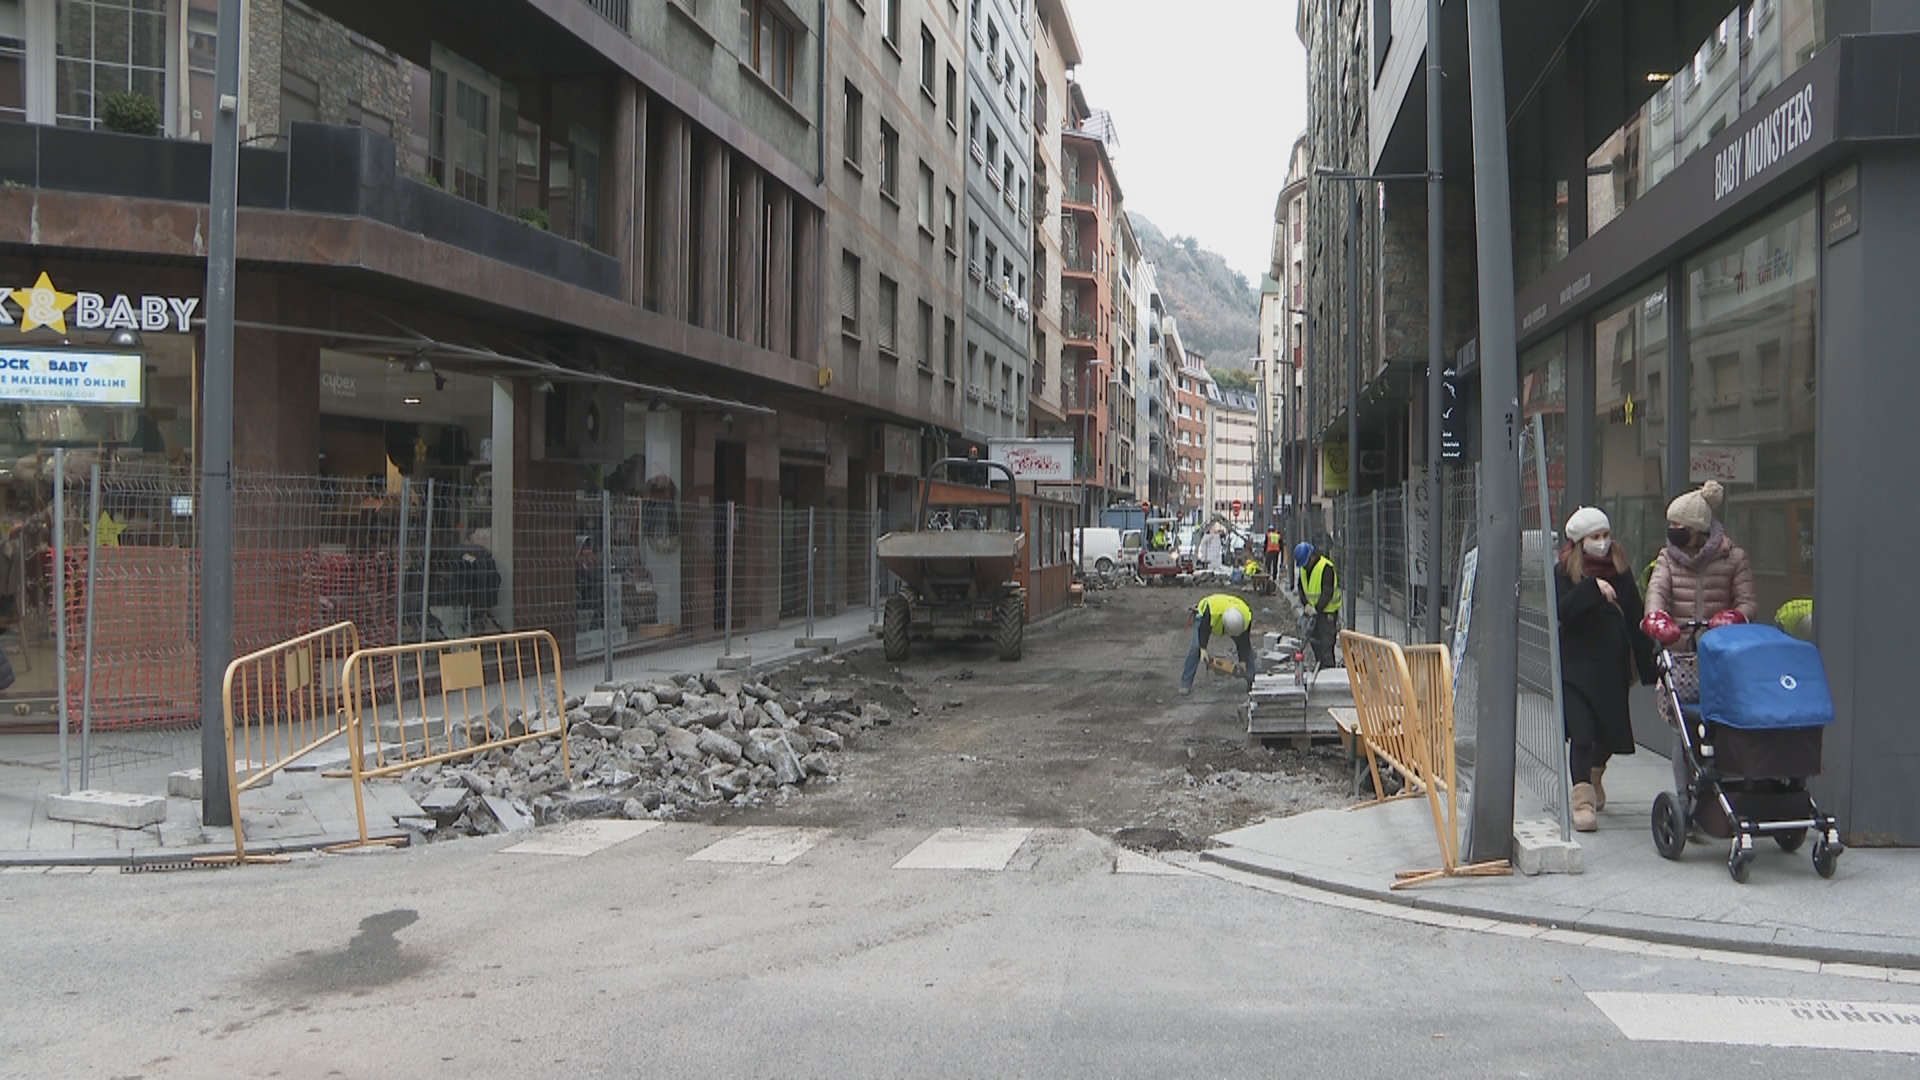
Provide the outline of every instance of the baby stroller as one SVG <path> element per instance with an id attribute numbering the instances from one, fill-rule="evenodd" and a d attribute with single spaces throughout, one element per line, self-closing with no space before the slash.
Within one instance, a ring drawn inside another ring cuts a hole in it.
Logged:
<path id="1" fill-rule="evenodd" d="M 1821 810 L 1806 789 L 1807 779 L 1821 772 L 1822 729 L 1833 720 L 1833 708 L 1817 648 L 1771 627 L 1697 622 L 1676 623 L 1663 615 L 1665 633 L 1653 632 L 1656 639 L 1672 645 L 1682 627 L 1698 641 L 1698 654 L 1679 657 L 1664 647 L 1659 656 L 1659 686 L 1670 716 L 1679 717 L 1675 767 L 1678 791 L 1661 791 L 1653 804 L 1651 825 L 1655 847 L 1664 858 L 1679 859 L 1693 827 L 1712 837 L 1729 839 L 1728 870 L 1735 882 L 1746 883 L 1759 836 L 1771 836 L 1783 851 L 1793 853 L 1813 831 L 1812 863 L 1822 878 L 1832 878 L 1844 847 L 1835 818 Z M 1687 666 L 1698 660 L 1698 701 L 1689 701 Z"/>

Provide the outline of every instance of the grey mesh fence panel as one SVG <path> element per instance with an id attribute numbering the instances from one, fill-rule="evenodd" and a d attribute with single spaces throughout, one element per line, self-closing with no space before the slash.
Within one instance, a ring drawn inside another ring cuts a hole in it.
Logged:
<path id="1" fill-rule="evenodd" d="M 1554 571 L 1556 537 L 1541 418 L 1536 415 L 1523 433 L 1521 471 L 1521 571 L 1518 638 L 1517 778 L 1559 818 L 1563 839 L 1571 836 L 1568 764 L 1559 675 L 1559 642 Z"/>

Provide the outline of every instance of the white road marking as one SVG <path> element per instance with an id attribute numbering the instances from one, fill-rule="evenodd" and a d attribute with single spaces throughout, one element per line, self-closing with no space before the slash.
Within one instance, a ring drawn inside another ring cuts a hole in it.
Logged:
<path id="1" fill-rule="evenodd" d="M 929 869 L 1002 871 L 1034 830 L 1027 828 L 975 828 L 957 827 L 941 829 L 894 864 L 894 869 Z"/>
<path id="2" fill-rule="evenodd" d="M 1192 871 L 1133 850 L 1121 849 L 1115 857 L 1114 874 L 1156 876 L 1198 876 Z"/>
<path id="3" fill-rule="evenodd" d="M 1628 992 L 1589 992 L 1587 996 L 1630 1040 L 1835 1049 L 1920 1054 L 1920 1006 L 1811 999 L 1717 996 Z"/>
<path id="4" fill-rule="evenodd" d="M 687 861 L 752 864 L 783 866 L 789 864 L 817 844 L 825 835 L 824 829 L 772 826 L 751 826 L 744 828 L 688 857 Z"/>
<path id="5" fill-rule="evenodd" d="M 598 819 L 573 822 L 549 833 L 541 834 L 503 849 L 505 853 L 584 857 L 618 844 L 658 827 L 662 823 L 655 821 L 635 821 L 616 819 Z"/>

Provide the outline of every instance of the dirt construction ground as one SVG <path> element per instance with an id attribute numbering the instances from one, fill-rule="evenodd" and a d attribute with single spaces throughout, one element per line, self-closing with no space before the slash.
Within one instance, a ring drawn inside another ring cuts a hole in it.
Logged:
<path id="1" fill-rule="evenodd" d="M 825 678 L 854 686 L 894 710 L 895 720 L 854 742 L 834 783 L 813 786 L 783 807 L 716 811 L 716 821 L 861 827 L 985 825 L 1084 827 L 1138 849 L 1205 847 L 1207 836 L 1262 819 L 1350 803 L 1351 766 L 1339 745 L 1270 749 L 1247 738 L 1243 681 L 1201 670 L 1190 697 L 1178 695 L 1179 672 L 1190 640 L 1185 614 L 1205 593 L 1189 587 L 1136 587 L 1090 592 L 1085 606 L 1028 627 L 1023 660 L 1001 663 L 988 642 L 915 642 L 910 659 L 891 665 L 877 645 L 785 668 L 767 681 L 794 691 Z M 1250 596 L 1257 638 L 1289 615 L 1283 599 Z"/>

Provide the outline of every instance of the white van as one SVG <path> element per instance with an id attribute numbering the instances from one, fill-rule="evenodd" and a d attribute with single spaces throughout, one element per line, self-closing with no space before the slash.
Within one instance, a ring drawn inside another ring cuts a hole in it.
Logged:
<path id="1" fill-rule="evenodd" d="M 1105 527 L 1075 528 L 1073 539 L 1073 551 L 1079 556 L 1079 566 L 1082 573 L 1107 573 L 1124 564 L 1121 529 Z"/>

